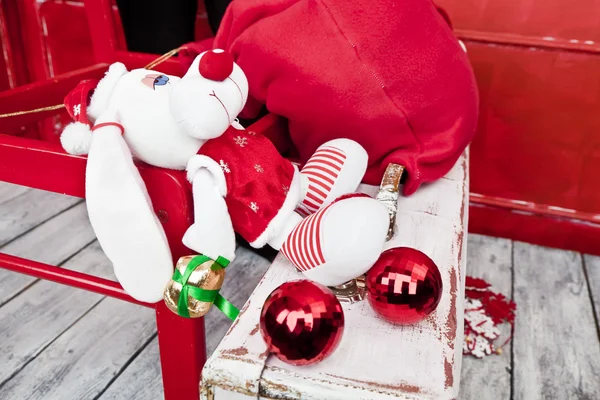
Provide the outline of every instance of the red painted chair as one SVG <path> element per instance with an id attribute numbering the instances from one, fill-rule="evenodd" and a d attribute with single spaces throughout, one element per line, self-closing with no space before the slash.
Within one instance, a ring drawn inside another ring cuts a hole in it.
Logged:
<path id="1" fill-rule="evenodd" d="M 163 302 L 155 304 L 141 303 L 128 296 L 117 282 L 0 253 L 0 267 L 113 297 L 155 309 L 165 396 L 166 400 L 198 400 L 200 376 L 206 356 L 204 328 L 204 319 L 186 319 L 177 316 L 167 309 Z M 25 127 L 55 114 L 57 110 L 48 110 L 40 112 L 1 119 L 0 132 L 0 181 L 85 198 L 84 176 L 87 158 L 66 154 L 58 143 L 18 136 Z M 65 95 L 82 79 L 100 78 L 111 62 L 120 61 L 130 68 L 142 67 L 155 59 L 155 55 L 132 53 L 117 50 L 111 0 L 86 1 L 85 6 L 92 35 L 94 52 L 97 64 L 45 80 L 0 93 L 0 114 L 42 108 L 55 104 L 61 104 Z M 139 164 L 141 174 L 146 184 L 156 212 L 165 230 L 174 260 L 191 252 L 181 244 L 182 235 L 193 220 L 192 196 L 183 172 L 161 169 Z M 279 120 L 272 116 L 267 116 L 253 125 L 251 129 L 270 136 L 283 127 Z M 170 60 L 161 64 L 161 71 L 176 75 L 180 72 L 178 62 Z M 40 137 L 45 137 L 42 131 Z"/>

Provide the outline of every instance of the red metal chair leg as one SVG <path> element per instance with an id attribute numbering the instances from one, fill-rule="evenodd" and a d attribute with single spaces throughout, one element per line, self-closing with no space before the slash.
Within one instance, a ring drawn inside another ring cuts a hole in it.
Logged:
<path id="1" fill-rule="evenodd" d="M 156 309 L 159 349 L 161 362 L 164 392 L 164 400 L 198 400 L 200 396 L 199 387 L 202 368 L 206 360 L 206 350 L 204 324 L 204 318 L 190 319 L 179 317 L 167 308 L 164 302 L 159 302 Z"/>

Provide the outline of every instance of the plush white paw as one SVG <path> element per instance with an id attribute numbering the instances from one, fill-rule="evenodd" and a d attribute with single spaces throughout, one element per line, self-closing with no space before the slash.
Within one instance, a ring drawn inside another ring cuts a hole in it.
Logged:
<path id="1" fill-rule="evenodd" d="M 282 246 L 281 251 L 307 278 L 328 286 L 336 286 L 355 278 L 367 272 L 379 257 L 383 249 L 389 225 L 389 217 L 386 207 L 377 200 L 367 197 L 351 197 L 337 202 L 304 219 L 291 233 Z"/>

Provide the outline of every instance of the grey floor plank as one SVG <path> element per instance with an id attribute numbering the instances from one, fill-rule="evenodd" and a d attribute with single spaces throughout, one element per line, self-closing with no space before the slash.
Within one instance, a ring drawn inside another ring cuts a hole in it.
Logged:
<path id="1" fill-rule="evenodd" d="M 0 248 L 1 252 L 52 265 L 59 265 L 75 253 L 94 240 L 95 236 L 91 228 L 84 203 L 81 203 L 65 211 L 11 242 Z M 0 306 L 36 280 L 37 278 L 0 269 Z"/>
<path id="2" fill-rule="evenodd" d="M 0 399 L 91 399 L 99 395 L 101 400 L 157 400 L 163 397 L 160 366 L 153 311 L 71 288 L 0 270 L 0 384 L 13 375 L 0 389 Z M 510 296 L 512 278 L 515 286 L 514 298 L 518 307 L 514 341 L 514 370 L 511 378 L 511 352 L 509 346 L 501 356 L 490 356 L 482 360 L 467 357 L 463 359 L 460 399 L 510 399 L 512 378 L 514 399 L 600 399 L 600 348 L 597 322 L 600 318 L 600 257 L 584 256 L 584 264 L 579 254 L 524 244 L 502 239 L 470 235 L 467 274 L 482 278 L 493 284 L 495 290 Z M 0 251 L 55 265 L 68 261 L 62 266 L 110 278 L 113 270 L 96 242 L 70 258 L 95 239 L 83 204 L 77 199 L 0 182 Z M 238 248 L 236 261 L 229 267 L 222 294 L 238 307 L 242 306 L 270 264 L 267 260 L 244 248 Z M 231 324 L 221 313 L 213 309 L 206 318 L 208 353 L 212 353 Z M 514 276 L 510 275 L 514 249 Z M 502 335 L 509 334 L 506 325 Z"/>
<path id="3" fill-rule="evenodd" d="M 9 183 L 0 181 L 0 207 L 4 203 L 31 190 L 33 190 L 29 188 L 24 186 L 16 185 Z"/>
<path id="4" fill-rule="evenodd" d="M 0 308 L 0 366 L 0 385 L 38 355 L 46 346 L 67 329 L 103 298 L 103 296 L 93 293 L 47 281 L 38 281 L 28 289 Z M 65 266 L 81 272 L 93 274 L 110 274 L 112 269 L 111 265 L 98 244 L 94 243 L 69 260 Z"/>
<path id="5" fill-rule="evenodd" d="M 148 345 L 128 367 L 112 384 L 100 397 L 99 400 L 162 400 L 164 397 L 158 342 L 158 338 L 154 338 Z"/>
<path id="6" fill-rule="evenodd" d="M 584 255 L 584 263 L 587 273 L 592 300 L 594 305 L 594 309 L 596 314 L 596 321 L 599 332 L 600 332 L 600 325 L 598 325 L 600 318 L 600 257 L 598 256 Z"/>
<path id="7" fill-rule="evenodd" d="M 110 298 L 106 298 L 58 338 L 36 358 L 0 389 L 0 398 L 4 400 L 58 399 L 85 400 L 92 399 L 97 396 L 155 334 L 156 330 L 153 310 Z"/>
<path id="8" fill-rule="evenodd" d="M 461 375 L 461 382 L 459 398 L 463 400 L 478 400 L 482 399 L 509 400 L 511 396 L 511 351 L 509 342 L 501 355 L 493 355 L 480 359 L 470 356 L 463 357 Z M 474 277 L 481 278 L 492 284 L 493 290 L 502 293 L 507 297 L 511 298 L 512 260 L 512 244 L 511 240 L 471 234 L 468 239 L 467 260 L 467 274 Z M 510 336 L 510 325 L 504 324 L 501 328 L 501 339 Z"/>
<path id="9" fill-rule="evenodd" d="M 221 293 L 228 300 L 241 309 L 264 274 L 268 269 L 271 263 L 264 258 L 254 253 L 253 251 L 243 247 L 239 247 L 236 251 L 236 258 L 232 264 L 227 269 L 227 273 Z M 225 334 L 231 325 L 231 321 L 217 310 L 212 310 L 207 315 L 205 319 L 205 324 L 207 335 L 207 354 L 210 355 L 218 345 Z"/>
<path id="10" fill-rule="evenodd" d="M 517 306 L 515 329 L 515 337 L 513 341 L 514 361 L 514 400 L 550 399 L 600 399 L 600 348 L 588 290 L 583 271 L 582 258 L 579 253 L 565 251 L 514 242 L 514 296 Z"/>
<path id="11" fill-rule="evenodd" d="M 158 344 L 156 338 L 146 347 L 124 372 L 120 375 L 100 398 L 102 400 L 158 400 L 163 398 L 163 393 Z M 236 252 L 236 258 L 228 268 L 224 286 L 220 293 L 234 304 L 241 308 L 270 265 L 269 261 L 247 249 L 239 246 Z M 207 335 L 207 351 L 210 356 L 231 325 L 231 321 L 217 310 L 211 310 L 206 317 L 205 323 Z"/>
<path id="12" fill-rule="evenodd" d="M 30 190 L 8 200 L 1 204 L 0 209 L 0 246 L 6 243 L 55 215 L 81 201 L 81 199 L 76 198 L 39 190 Z"/>

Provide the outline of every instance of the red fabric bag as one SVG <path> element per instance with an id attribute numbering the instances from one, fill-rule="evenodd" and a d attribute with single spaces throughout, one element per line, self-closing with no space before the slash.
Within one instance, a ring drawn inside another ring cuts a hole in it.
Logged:
<path id="1" fill-rule="evenodd" d="M 250 87 L 250 98 L 241 117 L 253 118 L 265 104 L 269 111 L 288 118 L 290 135 L 302 162 L 306 161 L 319 145 L 330 139 L 345 137 L 356 140 L 366 148 L 370 158 L 365 183 L 378 184 L 388 163 L 398 163 L 407 167 L 408 176 L 404 189 L 404 194 L 411 194 L 424 182 L 432 181 L 444 175 L 453 165 L 473 136 L 476 127 L 478 99 L 474 77 L 467 58 L 445 19 L 430 0 L 234 0 L 228 8 L 214 42 L 214 47 L 228 50 L 247 75 Z"/>

